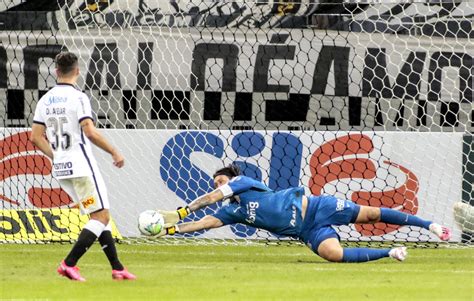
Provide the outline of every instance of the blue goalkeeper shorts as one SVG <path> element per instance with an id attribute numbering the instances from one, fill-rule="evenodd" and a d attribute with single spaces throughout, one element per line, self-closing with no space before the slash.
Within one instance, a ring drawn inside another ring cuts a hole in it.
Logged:
<path id="1" fill-rule="evenodd" d="M 342 200 L 335 197 L 326 195 L 318 196 L 308 196 L 308 204 L 300 235 L 300 239 L 311 249 L 317 254 L 317 250 L 320 244 L 325 240 L 331 238 L 336 238 L 339 240 L 340 238 L 336 231 L 332 226 L 348 225 L 355 222 L 361 207 L 349 200 Z"/>

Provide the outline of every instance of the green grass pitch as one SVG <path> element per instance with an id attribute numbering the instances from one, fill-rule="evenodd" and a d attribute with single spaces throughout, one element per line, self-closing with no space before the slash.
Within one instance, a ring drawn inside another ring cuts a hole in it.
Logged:
<path id="1" fill-rule="evenodd" d="M 107 260 L 96 243 L 79 263 L 82 275 L 88 280 L 84 283 L 73 282 L 55 274 L 57 265 L 70 249 L 71 245 L 52 244 L 44 245 L 22 245 L 0 244 L 0 300 L 67 300 L 71 299 L 80 300 L 391 300 L 473 300 L 474 249 L 410 249 L 408 259 L 402 263 L 389 259 L 368 263 L 355 264 L 329 263 L 322 260 L 305 247 L 299 245 L 281 246 L 212 246 L 180 245 L 175 246 L 133 245 L 118 244 L 121 260 L 131 271 L 137 274 L 139 280 L 132 282 L 117 282 L 112 280 Z"/>

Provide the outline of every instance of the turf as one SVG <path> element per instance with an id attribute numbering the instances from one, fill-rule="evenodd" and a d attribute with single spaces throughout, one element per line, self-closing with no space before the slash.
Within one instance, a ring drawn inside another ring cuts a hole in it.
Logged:
<path id="1" fill-rule="evenodd" d="M 73 282 L 58 276 L 55 271 L 58 263 L 70 249 L 70 245 L 51 244 L 47 245 L 10 245 L 0 244 L 0 299 L 67 300 L 71 299 L 88 300 L 473 300 L 473 261 L 474 249 L 411 249 L 407 260 L 402 263 L 389 259 L 384 259 L 376 262 L 357 264 L 337 264 L 325 262 L 302 246 L 189 246 L 118 245 L 120 256 L 125 265 L 140 278 L 135 282 L 118 282 L 111 280 L 110 267 L 97 244 L 80 260 L 81 273 L 88 281 L 84 283 Z"/>

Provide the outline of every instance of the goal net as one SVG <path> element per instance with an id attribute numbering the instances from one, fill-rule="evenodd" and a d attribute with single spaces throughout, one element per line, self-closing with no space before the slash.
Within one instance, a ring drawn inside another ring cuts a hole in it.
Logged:
<path id="1" fill-rule="evenodd" d="M 212 173 L 230 162 L 239 165 L 244 174 L 262 181 L 275 190 L 304 185 L 307 195 L 329 194 L 364 205 L 393 208 L 444 224 L 453 229 L 453 244 L 464 246 L 471 244 L 474 170 L 473 131 L 473 67 L 474 45 L 472 38 L 473 3 L 459 0 L 441 1 L 284 1 L 48 0 L 37 1 L 5 0 L 0 2 L 0 91 L 1 141 L 0 242 L 72 241 L 88 218 L 81 216 L 69 197 L 51 176 L 51 162 L 28 141 L 36 102 L 55 84 L 54 56 L 64 49 L 78 54 L 81 74 L 77 87 L 90 97 L 97 127 L 126 157 L 126 167 L 115 170 L 108 155 L 95 149 L 96 157 L 108 188 L 115 236 L 130 241 L 144 241 L 137 228 L 137 215 L 147 209 L 177 209 L 212 189 Z M 336 227 L 342 240 L 360 243 L 439 242 L 427 230 L 378 223 L 374 225 L 355 225 Z M 212 230 L 148 241 L 154 243 L 223 243 L 264 241 L 278 243 L 289 239 L 245 225 L 238 224 Z M 185 221 L 196 220 L 219 209 L 220 203 L 191 214 Z"/>

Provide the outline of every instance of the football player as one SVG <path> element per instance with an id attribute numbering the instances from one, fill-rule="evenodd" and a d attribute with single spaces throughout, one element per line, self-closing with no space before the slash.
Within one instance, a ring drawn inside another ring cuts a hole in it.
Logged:
<path id="1" fill-rule="evenodd" d="M 108 195 L 104 182 L 91 149 L 91 144 L 95 145 L 111 155 L 114 165 L 118 168 L 124 167 L 124 156 L 106 140 L 95 127 L 89 98 L 83 93 L 75 88 L 76 81 L 79 75 L 78 59 L 75 54 L 68 52 L 60 52 L 55 59 L 57 78 L 57 85 L 47 92 L 38 102 L 33 119 L 31 141 L 53 161 L 52 175 L 59 181 L 61 187 L 79 206 L 81 213 L 90 215 L 90 219 L 81 231 L 77 241 L 70 252 L 57 268 L 58 273 L 72 280 L 86 281 L 80 274 L 76 264 L 97 238 L 112 267 L 112 278 L 119 280 L 125 279 L 132 280 L 136 278 L 133 274 L 129 273 L 119 260 L 111 230 Z M 47 139 L 43 136 L 46 131 Z"/>
<path id="2" fill-rule="evenodd" d="M 267 230 L 276 234 L 288 236 L 299 239 L 307 245 L 310 249 L 321 257 L 332 262 L 366 262 L 388 257 L 401 261 L 405 260 L 407 253 L 406 247 L 397 247 L 390 249 L 352 248 L 343 248 L 340 243 L 340 238 L 333 226 L 348 225 L 352 223 L 363 224 L 370 224 L 381 222 L 392 224 L 417 226 L 429 230 L 443 241 L 449 241 L 452 232 L 448 228 L 424 219 L 392 209 L 357 205 L 351 201 L 339 199 L 333 196 L 326 195 L 316 196 L 304 196 L 304 187 L 298 187 L 277 191 L 273 191 L 263 183 L 245 176 L 241 176 L 237 166 L 232 165 L 216 171 L 213 177 L 215 190 L 198 198 L 185 207 L 174 211 L 158 211 L 165 217 L 165 228 L 155 236 L 170 235 L 220 227 L 231 224 L 240 223 Z M 208 215 L 197 221 L 175 224 L 194 211 L 230 197 L 230 203 L 221 207 L 214 215 Z"/>

